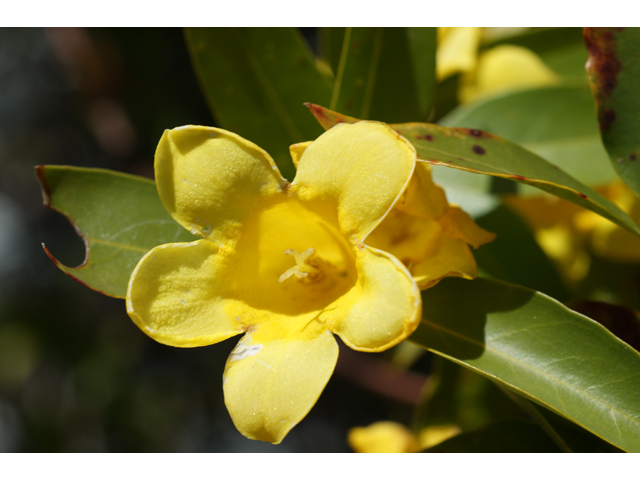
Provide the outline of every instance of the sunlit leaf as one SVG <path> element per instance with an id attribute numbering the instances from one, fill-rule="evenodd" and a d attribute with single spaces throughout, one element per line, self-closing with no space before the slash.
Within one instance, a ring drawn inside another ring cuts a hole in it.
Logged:
<path id="1" fill-rule="evenodd" d="M 585 85 L 579 85 L 548 87 L 520 91 L 462 106 L 452 112 L 439 122 L 442 126 L 478 129 L 502 137 L 506 140 L 516 143 L 558 166 L 579 181 L 591 187 L 602 186 L 618 178 L 610 163 L 606 152 L 602 144 L 595 114 L 595 105 L 589 87 Z"/>
<path id="2" fill-rule="evenodd" d="M 234 132 L 264 148 L 275 160 L 285 178 L 292 180 L 295 172 L 288 150 L 289 145 L 315 139 L 322 132 L 304 110 L 303 102 L 328 103 L 331 96 L 331 85 L 328 79 L 318 71 L 312 54 L 297 30 L 292 28 L 187 28 L 186 38 L 196 72 L 219 126 Z"/>
<path id="3" fill-rule="evenodd" d="M 557 167 L 531 152 L 502 138 L 476 129 L 448 128 L 432 124 L 420 123 L 390 124 L 390 126 L 410 141 L 416 149 L 419 159 L 435 165 L 441 165 L 466 171 L 499 177 L 534 186 L 562 198 L 593 211 L 619 225 L 640 236 L 640 227 L 623 211 L 616 205 L 589 187 L 581 183 Z M 342 122 L 354 123 L 358 119 L 337 113 L 316 105 L 307 105 L 311 112 L 325 129 Z"/>
<path id="4" fill-rule="evenodd" d="M 93 289 L 110 296 L 124 298 L 131 273 L 141 257 L 152 248 L 160 244 L 195 240 L 196 238 L 173 220 L 162 204 L 153 181 L 140 177 L 99 169 L 57 166 L 37 166 L 36 172 L 42 188 L 45 206 L 61 213 L 69 219 L 84 239 L 86 247 L 86 258 L 82 265 L 74 268 L 62 264 L 44 247 L 48 255 L 60 269 L 75 279 Z"/>
<path id="5" fill-rule="evenodd" d="M 495 381 L 569 419 L 598 436 L 624 450 L 640 453 L 640 354 L 596 322 L 573 311 L 543 294 L 522 287 L 484 278 L 469 280 L 450 278 L 423 292 L 423 321 L 410 340 L 434 352 L 490 378 Z"/>
<path id="6" fill-rule="evenodd" d="M 640 28 L 630 27 L 628 28 L 585 28 L 584 35 L 589 55 L 589 60 L 587 66 L 590 82 L 596 102 L 598 119 L 603 142 L 613 165 L 620 176 L 634 192 L 640 196 L 640 96 L 638 90 L 638 79 L 640 75 Z"/>
<path id="7" fill-rule="evenodd" d="M 385 28 L 346 28 L 340 59 L 336 73 L 336 81 L 331 102 L 332 108 L 365 119 L 371 118 L 392 122 L 408 118 L 418 121 L 427 119 L 435 81 L 435 62 L 436 28 Z"/>

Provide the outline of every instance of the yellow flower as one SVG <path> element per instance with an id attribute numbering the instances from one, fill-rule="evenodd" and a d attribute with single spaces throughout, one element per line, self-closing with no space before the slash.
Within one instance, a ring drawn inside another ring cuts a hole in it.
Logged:
<path id="1" fill-rule="evenodd" d="M 176 243 L 158 246 L 145 255 L 132 273 L 127 293 L 127 311 L 134 322 L 149 336 L 162 343 L 183 348 L 208 345 L 245 333 L 227 361 L 223 381 L 225 403 L 237 429 L 248 438 L 278 443 L 312 408 L 334 370 L 339 350 L 333 332 L 355 350 L 374 352 L 390 348 L 412 334 L 421 318 L 421 300 L 418 287 L 405 267 L 393 256 L 363 243 L 403 193 L 415 168 L 416 158 L 414 146 L 383 123 L 361 122 L 353 125 L 341 124 L 321 135 L 301 156 L 295 180 L 289 185 L 281 176 L 271 157 L 262 149 L 235 134 L 216 128 L 188 126 L 165 132 L 156 150 L 155 173 L 160 199 L 176 221 L 203 239 L 190 243 Z"/>
<path id="2" fill-rule="evenodd" d="M 527 197 L 507 196 L 506 203 L 522 215 L 534 232 L 538 242 L 545 251 L 559 266 L 562 273 L 567 281 L 573 282 L 579 281 L 587 275 L 591 261 L 590 252 L 600 257 L 617 262 L 640 262 L 640 240 L 635 235 L 593 212 L 584 209 L 574 204 L 550 195 Z M 640 199 L 621 180 L 595 190 L 619 206 L 634 219 L 640 219 Z"/>
<path id="3" fill-rule="evenodd" d="M 367 239 L 367 244 L 373 247 L 390 253 L 406 266 L 421 289 L 430 288 L 446 276 L 457 276 L 470 279 L 477 277 L 477 265 L 468 245 L 476 248 L 495 239 L 495 234 L 488 232 L 476 225 L 472 218 L 459 207 L 448 204 L 444 190 L 433 182 L 430 164 L 418 161 L 409 185 L 394 207 L 380 224 L 371 233 Z M 291 156 L 296 167 L 303 151 L 314 142 L 306 142 L 290 146 Z"/>
<path id="4" fill-rule="evenodd" d="M 417 437 L 403 425 L 393 421 L 380 421 L 365 427 L 355 427 L 349 430 L 347 439 L 350 446 L 356 453 L 412 453 L 424 450 L 436 445 L 462 432 L 456 425 L 451 424 L 430 426 L 422 429 Z"/>
<path id="5" fill-rule="evenodd" d="M 505 44 L 480 52 L 482 38 L 487 32 L 478 27 L 446 27 L 438 29 L 438 43 L 436 72 L 440 81 L 456 73 L 462 73 L 459 93 L 460 102 L 468 102 L 482 97 L 519 89 L 525 89 L 557 83 L 558 77 L 533 51 L 520 46 Z"/>

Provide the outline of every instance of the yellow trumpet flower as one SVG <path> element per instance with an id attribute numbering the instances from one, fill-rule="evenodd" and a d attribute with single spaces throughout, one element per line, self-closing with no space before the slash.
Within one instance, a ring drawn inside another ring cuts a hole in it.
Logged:
<path id="1" fill-rule="evenodd" d="M 460 88 L 458 94 L 461 102 L 468 102 L 489 95 L 493 95 L 508 91 L 554 84 L 558 81 L 558 76 L 532 51 L 521 46 L 505 44 L 480 52 L 480 47 L 485 31 L 478 27 L 440 27 L 438 31 L 438 41 L 436 71 L 439 81 L 457 73 L 461 74 Z"/>
<path id="2" fill-rule="evenodd" d="M 157 342 L 179 347 L 195 347 L 216 343 L 236 335 L 245 334 L 227 360 L 223 381 L 225 403 L 238 430 L 248 438 L 277 443 L 307 414 L 319 397 L 334 369 L 339 352 L 334 333 L 353 349 L 370 352 L 384 351 L 410 336 L 421 319 L 421 299 L 418 287 L 404 265 L 391 254 L 364 244 L 371 232 L 379 225 L 405 191 L 415 169 L 416 157 L 414 146 L 382 122 L 361 122 L 353 125 L 340 124 L 320 136 L 301 155 L 295 179 L 290 185 L 281 175 L 268 153 L 237 135 L 221 129 L 196 126 L 181 127 L 165 132 L 156 150 L 155 169 L 157 188 L 163 204 L 176 221 L 202 239 L 189 243 L 172 243 L 155 247 L 142 258 L 131 275 L 126 298 L 127 310 L 134 323 Z"/>
<path id="3" fill-rule="evenodd" d="M 416 437 L 408 428 L 399 423 L 391 421 L 378 421 L 366 427 L 355 427 L 349 430 L 347 439 L 350 446 L 356 453 L 414 453 L 427 449 L 461 433 L 460 427 L 452 424 L 430 426 L 421 430 Z"/>

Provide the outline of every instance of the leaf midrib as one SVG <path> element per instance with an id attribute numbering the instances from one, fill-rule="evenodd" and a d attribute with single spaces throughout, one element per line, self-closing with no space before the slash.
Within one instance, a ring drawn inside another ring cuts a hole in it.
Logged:
<path id="1" fill-rule="evenodd" d="M 505 354 L 500 351 L 495 349 L 484 343 L 479 342 L 462 334 L 447 329 L 431 322 L 423 318 L 422 322 L 438 331 L 451 335 L 471 344 L 479 346 L 497 356 L 508 360 L 513 363 L 517 364 L 522 368 L 523 365 L 530 367 L 529 370 L 542 373 L 543 377 L 558 381 L 551 383 L 557 388 L 558 383 L 563 385 L 567 391 L 572 391 L 587 397 L 595 403 L 607 407 L 608 412 L 616 412 L 621 416 L 636 424 L 640 427 L 640 420 L 630 416 L 612 405 L 604 402 L 596 398 L 589 394 L 584 390 L 577 388 L 555 376 L 549 374 L 537 368 L 523 363 L 516 358 Z M 534 396 L 530 393 L 524 391 L 520 388 L 510 383 L 491 375 L 494 378 L 527 395 Z M 536 398 L 551 409 L 559 412 L 558 409 L 552 406 L 535 396 Z M 599 436 L 596 432 L 594 432 L 580 422 L 577 422 L 586 429 Z M 619 439 L 621 436 L 619 428 L 617 428 Z M 560 412 L 563 415 L 570 415 L 565 412 Z M 561 398 L 556 394 L 561 402 Z M 473 368 L 480 371 L 477 367 Z M 569 416 L 573 419 L 575 417 Z"/>

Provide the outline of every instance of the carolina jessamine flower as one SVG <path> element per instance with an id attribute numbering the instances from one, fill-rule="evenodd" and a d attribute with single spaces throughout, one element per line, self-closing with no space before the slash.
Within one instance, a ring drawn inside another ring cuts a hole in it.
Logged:
<path id="1" fill-rule="evenodd" d="M 480 48 L 483 37 L 489 32 L 478 27 L 445 27 L 438 29 L 437 63 L 436 68 L 438 78 L 442 80 L 458 72 L 462 75 L 458 94 L 461 102 L 468 102 L 487 95 L 492 95 L 508 91 L 554 84 L 558 81 L 558 77 L 533 51 L 521 46 L 505 44 L 496 46 L 480 53 Z"/>
<path id="2" fill-rule="evenodd" d="M 640 240 L 633 234 L 595 213 L 569 202 L 550 195 L 526 197 L 507 196 L 505 202 L 522 215 L 534 232 L 538 242 L 548 256 L 558 264 L 565 279 L 570 282 L 580 281 L 588 273 L 591 261 L 590 253 L 615 262 L 640 262 Z M 636 221 L 640 218 L 640 199 L 621 180 L 596 189 L 600 193 L 618 205 Z"/>
<path id="3" fill-rule="evenodd" d="M 460 433 L 460 428 L 453 424 L 429 426 L 421 430 L 417 436 L 402 424 L 391 421 L 380 421 L 365 427 L 354 427 L 349 431 L 347 440 L 351 448 L 357 453 L 412 453 L 424 450 L 436 445 Z"/>
<path id="4" fill-rule="evenodd" d="M 362 122 L 352 125 L 340 124 L 322 135 L 301 155 L 295 180 L 289 185 L 281 176 L 271 157 L 262 149 L 235 134 L 216 128 L 188 126 L 165 132 L 157 148 L 155 162 L 156 181 L 161 201 L 176 221 L 203 239 L 190 243 L 175 243 L 158 246 L 145 255 L 132 273 L 127 293 L 127 311 L 134 322 L 153 339 L 170 346 L 189 347 L 209 345 L 239 334 L 245 334 L 228 358 L 223 379 L 225 403 L 237 429 L 248 438 L 279 443 L 313 406 L 334 370 L 339 350 L 333 332 L 355 350 L 377 352 L 394 346 L 415 331 L 421 316 L 421 301 L 418 287 L 403 264 L 392 255 L 364 244 L 371 231 L 383 220 L 405 189 L 415 168 L 416 156 L 413 146 L 384 123 Z"/>
<path id="5" fill-rule="evenodd" d="M 421 289 L 429 288 L 447 276 L 457 276 L 470 279 L 477 277 L 477 266 L 469 245 L 476 248 L 495 239 L 495 235 L 479 227 L 468 214 L 458 207 L 447 202 L 444 190 L 433 182 L 430 164 L 418 162 L 408 186 L 394 207 L 380 224 L 371 233 L 366 241 L 368 245 L 390 253 L 401 261 L 406 266 Z M 292 156 L 295 166 L 305 149 L 314 142 L 306 142 L 290 146 Z"/>

